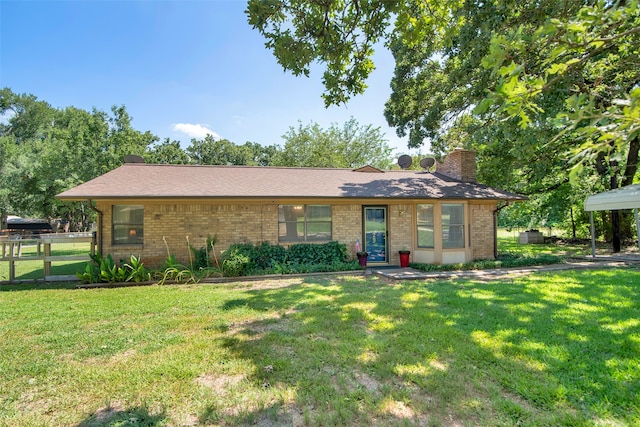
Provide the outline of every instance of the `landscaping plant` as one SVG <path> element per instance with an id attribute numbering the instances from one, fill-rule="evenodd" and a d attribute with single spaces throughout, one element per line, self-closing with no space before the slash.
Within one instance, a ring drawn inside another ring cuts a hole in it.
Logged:
<path id="1" fill-rule="evenodd" d="M 360 269 L 357 262 L 348 260 L 346 245 L 335 241 L 321 244 L 294 244 L 287 248 L 279 245 L 273 245 L 267 242 L 263 242 L 255 245 L 251 243 L 241 243 L 232 245 L 228 250 L 223 253 L 222 262 L 222 269 L 225 276 L 234 276 L 269 274 L 289 274 L 356 270 Z"/>
<path id="2" fill-rule="evenodd" d="M 151 279 L 151 272 L 145 268 L 141 258 L 131 255 L 128 263 L 123 260 L 119 263 L 115 263 L 110 253 L 104 258 L 99 252 L 90 255 L 91 260 L 86 265 L 84 271 L 76 273 L 77 278 L 83 283 L 119 283 L 132 281 L 135 282 L 143 282 Z"/>

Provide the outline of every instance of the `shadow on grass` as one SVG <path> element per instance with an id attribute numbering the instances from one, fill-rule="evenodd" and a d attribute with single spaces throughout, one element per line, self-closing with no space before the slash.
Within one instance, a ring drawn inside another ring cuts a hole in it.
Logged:
<path id="1" fill-rule="evenodd" d="M 48 282 L 41 281 L 37 282 L 17 283 L 0 283 L 0 292 L 30 291 L 35 290 L 41 290 L 64 289 L 75 290 L 77 286 L 80 282 Z"/>
<path id="2" fill-rule="evenodd" d="M 640 420 L 640 358 L 640 323 L 638 270 L 569 272 L 487 283 L 469 281 L 429 282 L 408 282 L 393 286 L 361 278 L 309 279 L 303 284 L 280 289 L 249 291 L 249 298 L 229 301 L 229 309 L 245 305 L 257 310 L 275 310 L 280 317 L 236 326 L 223 339 L 223 344 L 239 358 L 251 360 L 256 367 L 253 383 L 295 390 L 295 401 L 277 401 L 265 408 L 220 412 L 219 408 L 209 407 L 201 416 L 201 422 L 259 423 L 264 422 L 280 423 L 298 417 L 312 424 L 339 425 L 416 423 L 420 424 L 565 425 L 590 424 L 599 421 L 632 425 Z"/>
<path id="3" fill-rule="evenodd" d="M 106 407 L 93 414 L 87 419 L 78 424 L 76 427 L 151 427 L 165 425 L 167 415 L 163 413 L 154 415 L 150 414 L 147 408 L 140 408 L 138 407 L 126 409 L 120 409 L 112 407 Z"/>

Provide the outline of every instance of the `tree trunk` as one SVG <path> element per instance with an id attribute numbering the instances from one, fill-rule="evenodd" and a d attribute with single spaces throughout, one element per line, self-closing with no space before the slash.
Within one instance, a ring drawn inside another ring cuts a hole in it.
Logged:
<path id="1" fill-rule="evenodd" d="M 576 237 L 576 227 L 574 218 L 573 209 L 574 208 L 570 207 L 570 213 L 572 229 L 572 237 L 575 241 Z"/>
<path id="2" fill-rule="evenodd" d="M 623 178 L 622 185 L 623 186 L 631 185 L 633 183 L 633 179 L 638 169 L 638 161 L 640 149 L 640 140 L 638 136 L 630 141 L 630 143 L 627 155 L 627 160 Z"/>
<path id="3" fill-rule="evenodd" d="M 621 250 L 620 226 L 619 212 L 618 209 L 611 212 L 612 238 L 612 247 L 613 253 L 619 253 Z"/>

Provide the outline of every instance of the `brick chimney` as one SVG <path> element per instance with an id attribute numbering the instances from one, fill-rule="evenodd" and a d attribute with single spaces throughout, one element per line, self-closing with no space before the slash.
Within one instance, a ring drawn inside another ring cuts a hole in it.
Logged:
<path id="1" fill-rule="evenodd" d="M 436 171 L 451 178 L 465 182 L 476 183 L 476 164 L 475 151 L 462 149 L 456 149 L 447 155 L 442 162 L 437 162 L 436 167 Z"/>

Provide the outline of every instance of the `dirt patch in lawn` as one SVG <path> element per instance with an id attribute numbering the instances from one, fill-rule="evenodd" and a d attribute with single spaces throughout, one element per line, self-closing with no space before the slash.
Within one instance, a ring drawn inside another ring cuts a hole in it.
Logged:
<path id="1" fill-rule="evenodd" d="M 205 374 L 200 376 L 195 380 L 198 384 L 211 389 L 219 395 L 224 396 L 234 387 L 246 378 L 246 374 L 226 375 L 217 375 Z"/>

